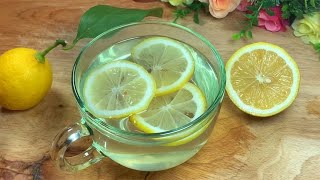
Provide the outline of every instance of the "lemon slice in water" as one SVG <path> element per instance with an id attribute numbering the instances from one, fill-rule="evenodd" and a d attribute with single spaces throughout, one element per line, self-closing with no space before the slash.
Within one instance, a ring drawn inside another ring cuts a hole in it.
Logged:
<path id="1" fill-rule="evenodd" d="M 187 83 L 183 88 L 176 92 L 162 96 L 156 97 L 152 100 L 147 110 L 141 113 L 130 116 L 130 121 L 140 130 L 147 133 L 157 133 L 166 131 L 178 128 L 192 121 L 198 117 L 205 112 L 206 108 L 206 100 L 202 92 L 198 87 L 191 83 Z"/>
<path id="2" fill-rule="evenodd" d="M 192 54 L 186 46 L 179 42 L 168 38 L 162 37 L 153 37 L 145 40 L 140 43 L 133 48 L 132 53 L 132 57 L 133 61 L 141 65 L 152 75 L 156 82 L 157 88 L 156 92 L 156 96 L 168 94 L 176 91 L 182 88 L 191 78 L 193 74 L 194 70 L 194 60 Z"/>
<path id="3" fill-rule="evenodd" d="M 155 82 L 151 75 L 142 67 L 134 63 L 124 60 L 107 63 L 96 69 L 90 73 L 85 80 L 84 85 L 83 94 L 86 106 L 91 113 L 97 117 L 108 118 L 119 118 L 126 117 L 132 114 L 141 112 L 147 108 L 155 94 L 156 86 Z"/>

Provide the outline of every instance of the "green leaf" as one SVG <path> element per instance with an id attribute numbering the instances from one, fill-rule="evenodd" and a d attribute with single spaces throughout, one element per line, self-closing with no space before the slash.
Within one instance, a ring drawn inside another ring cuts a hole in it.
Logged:
<path id="1" fill-rule="evenodd" d="M 196 10 L 193 17 L 193 21 L 197 24 L 199 24 L 199 12 L 197 11 Z"/>
<path id="2" fill-rule="evenodd" d="M 200 2 L 201 4 L 201 6 L 203 10 L 205 13 L 209 13 L 209 4 L 208 3 Z"/>
<path id="3" fill-rule="evenodd" d="M 179 18 L 183 18 L 192 12 L 192 10 L 190 9 L 177 9 L 174 11 L 175 17 L 175 18 L 173 22 L 174 23 L 176 23 Z"/>
<path id="4" fill-rule="evenodd" d="M 247 10 L 252 11 L 254 12 L 256 9 L 256 7 L 252 6 L 247 6 L 247 8 L 246 6 Z"/>
<path id="5" fill-rule="evenodd" d="M 250 19 L 254 18 L 254 15 L 250 14 L 245 14 L 245 18 L 246 16 L 249 20 Z"/>
<path id="6" fill-rule="evenodd" d="M 98 5 L 91 8 L 85 12 L 81 18 L 76 38 L 73 41 L 73 45 L 77 43 L 80 39 L 87 38 L 93 38 L 97 36 L 105 31 L 117 26 L 129 23 L 136 22 L 143 20 L 147 16 L 162 17 L 163 12 L 163 8 L 157 8 L 145 10 L 135 9 L 128 9 L 120 8 L 104 5 Z"/>
<path id="7" fill-rule="evenodd" d="M 186 16 L 192 12 L 190 9 L 178 9 L 174 12 L 176 16 L 177 17 L 178 17 L 182 18 Z"/>
<path id="8" fill-rule="evenodd" d="M 282 18 L 285 19 L 289 19 L 290 17 L 289 5 L 288 4 L 284 4 L 281 9 L 282 13 Z"/>
<path id="9" fill-rule="evenodd" d="M 247 31 L 247 37 L 251 39 L 253 38 L 253 36 L 252 31 Z"/>
<path id="10" fill-rule="evenodd" d="M 269 9 L 265 9 L 268 15 L 273 16 L 275 15 L 274 11 L 273 11 Z"/>
<path id="11" fill-rule="evenodd" d="M 237 40 L 241 39 L 241 37 L 240 33 L 235 33 L 237 34 L 233 34 L 232 37 L 233 40 Z"/>
<path id="12" fill-rule="evenodd" d="M 189 4 L 184 4 L 185 6 L 194 11 L 196 11 L 200 9 L 201 9 L 201 3 L 197 1 L 194 1 L 192 4 L 188 5 Z"/>
<path id="13" fill-rule="evenodd" d="M 320 43 L 316 43 L 318 44 L 313 44 L 314 49 L 319 53 L 320 53 Z"/>
<path id="14" fill-rule="evenodd" d="M 252 24 L 256 26 L 258 25 L 258 17 L 254 17 L 256 18 L 252 19 Z"/>
<path id="15" fill-rule="evenodd" d="M 283 11 L 287 11 L 289 7 L 288 4 L 286 4 L 282 6 L 281 10 Z"/>

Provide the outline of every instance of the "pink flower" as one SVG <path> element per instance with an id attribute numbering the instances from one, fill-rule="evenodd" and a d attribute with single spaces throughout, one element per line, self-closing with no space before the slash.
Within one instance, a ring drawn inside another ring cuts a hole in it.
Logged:
<path id="1" fill-rule="evenodd" d="M 282 19 L 282 15 L 281 8 L 280 6 L 277 6 L 269 9 L 274 12 L 274 16 L 270 16 L 265 10 L 261 10 L 259 13 L 258 18 L 258 26 L 264 28 L 269 31 L 274 32 L 282 31 L 286 31 L 286 27 L 285 26 L 289 24 L 287 20 Z"/>
<path id="2" fill-rule="evenodd" d="M 242 0 L 237 8 L 237 10 L 245 12 L 243 11 L 247 11 L 247 6 L 250 6 L 251 4 L 252 3 L 248 0 Z"/>
<path id="3" fill-rule="evenodd" d="M 222 18 L 226 16 L 227 16 L 228 13 L 234 11 L 239 4 L 241 0 L 209 0 L 209 10 L 212 16 L 218 18 Z"/>

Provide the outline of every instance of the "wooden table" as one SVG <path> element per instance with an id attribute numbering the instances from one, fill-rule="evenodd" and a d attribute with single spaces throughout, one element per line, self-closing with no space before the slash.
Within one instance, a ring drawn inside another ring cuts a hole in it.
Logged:
<path id="1" fill-rule="evenodd" d="M 54 137 L 60 129 L 75 122 L 80 118 L 72 92 L 70 84 L 71 69 L 75 59 L 85 42 L 81 42 L 72 50 L 67 52 L 57 49 L 48 56 L 53 67 L 54 75 L 54 81 L 51 90 L 44 100 L 35 108 L 25 111 L 17 112 L 0 109 L 0 179 L 52 179 L 56 180 L 71 179 L 236 179 L 320 179 L 320 171 L 320 63 L 317 55 L 311 46 L 304 45 L 300 39 L 293 36 L 290 28 L 287 32 L 273 33 L 258 28 L 254 29 L 254 40 L 246 41 L 232 41 L 229 37 L 240 29 L 242 17 L 241 12 L 235 12 L 223 19 L 215 19 L 209 16 L 201 16 L 201 26 L 193 23 L 191 17 L 184 19 L 180 23 L 199 32 L 209 39 L 217 47 L 225 62 L 235 50 L 248 43 L 262 41 L 278 44 L 287 50 L 297 62 L 300 68 L 302 77 L 300 93 L 292 106 L 278 115 L 268 118 L 258 118 L 247 115 L 236 108 L 226 96 L 221 112 L 214 131 L 205 147 L 195 156 L 184 164 L 169 170 L 158 172 L 141 172 L 125 168 L 107 159 L 85 170 L 75 173 L 69 173 L 61 171 L 55 167 L 49 156 L 50 145 Z M 53 1 L 33 0 L 0 0 L 0 53 L 12 48 L 23 46 L 42 50 L 59 38 L 71 41 L 75 35 L 80 16 L 89 8 L 97 4 L 107 4 L 121 7 L 140 8 L 165 7 L 164 19 L 172 20 L 172 9 L 160 2 L 140 3 L 129 0 L 108 1 L 104 0 L 57 0 Z"/>

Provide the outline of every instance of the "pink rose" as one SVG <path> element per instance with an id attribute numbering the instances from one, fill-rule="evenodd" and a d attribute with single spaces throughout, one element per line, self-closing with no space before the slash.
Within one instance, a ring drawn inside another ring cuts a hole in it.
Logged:
<path id="1" fill-rule="evenodd" d="M 209 0 L 209 10 L 212 16 L 217 18 L 221 18 L 225 17 L 228 13 L 234 11 L 239 4 L 241 0 Z"/>
<path id="2" fill-rule="evenodd" d="M 266 11 L 265 10 L 261 10 L 259 13 L 258 18 L 258 26 L 264 28 L 269 31 L 274 32 L 282 31 L 286 31 L 286 27 L 285 26 L 289 24 L 287 20 L 282 19 L 282 15 L 281 8 L 280 6 L 277 6 L 269 9 L 274 12 L 274 15 L 272 16 L 268 15 Z"/>
<path id="3" fill-rule="evenodd" d="M 237 10 L 245 12 L 243 11 L 247 11 L 247 6 L 250 6 L 251 4 L 252 3 L 248 0 L 242 0 L 237 8 Z"/>

